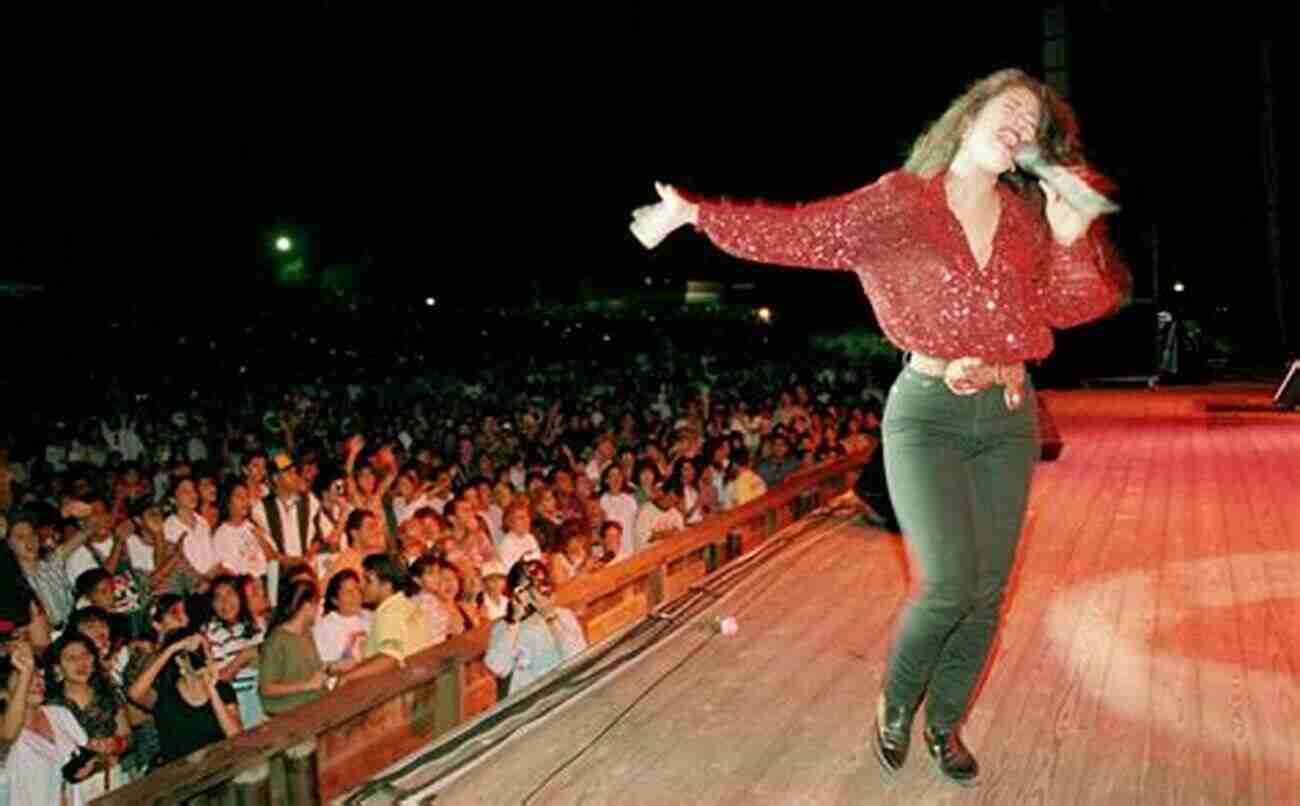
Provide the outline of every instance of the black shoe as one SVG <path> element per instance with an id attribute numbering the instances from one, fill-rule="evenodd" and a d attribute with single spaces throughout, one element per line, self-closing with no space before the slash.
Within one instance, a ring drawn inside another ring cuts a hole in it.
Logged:
<path id="1" fill-rule="evenodd" d="M 893 706 L 883 703 L 877 709 L 877 714 L 874 746 L 877 759 L 887 778 L 892 779 L 900 772 L 905 763 L 909 748 L 915 707 Z"/>
<path id="2" fill-rule="evenodd" d="M 926 745 L 938 773 L 944 778 L 954 783 L 964 786 L 974 786 L 979 770 L 976 760 L 961 740 L 956 728 L 927 728 L 924 733 Z"/>

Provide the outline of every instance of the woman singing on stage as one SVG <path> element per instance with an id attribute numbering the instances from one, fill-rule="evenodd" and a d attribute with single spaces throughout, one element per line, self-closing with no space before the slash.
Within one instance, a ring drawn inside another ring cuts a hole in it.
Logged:
<path id="1" fill-rule="evenodd" d="M 974 784 L 979 767 L 958 733 L 989 655 L 1027 504 L 1032 471 L 1038 454 L 1035 394 L 1023 362 L 1044 359 L 1053 350 L 1053 331 L 1091 321 L 1116 310 L 1131 288 L 1130 276 L 1106 236 L 1099 214 L 1117 209 L 1091 187 L 1103 180 L 1085 164 L 1073 112 L 1051 88 L 1018 70 L 1002 70 L 975 83 L 916 141 L 902 169 L 847 195 L 794 208 L 686 198 L 668 185 L 656 185 L 662 201 L 634 212 L 633 232 L 649 247 L 680 225 L 691 223 L 722 249 L 739 257 L 765 263 L 856 272 L 887 338 L 911 356 L 889 393 L 882 429 L 887 481 L 918 583 L 901 616 L 876 713 L 874 750 L 888 780 L 900 773 L 908 753 L 914 713 L 926 701 L 924 742 L 940 773 L 953 783 Z"/>

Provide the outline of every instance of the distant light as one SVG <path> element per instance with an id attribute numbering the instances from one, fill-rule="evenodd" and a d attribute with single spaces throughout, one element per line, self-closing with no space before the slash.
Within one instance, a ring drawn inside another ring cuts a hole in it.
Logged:
<path id="1" fill-rule="evenodd" d="M 1185 289 L 1185 285 L 1181 282 L 1176 282 L 1173 286 L 1174 292 L 1179 293 L 1183 292 Z"/>
<path id="2" fill-rule="evenodd" d="M 436 301 L 434 297 L 427 297 L 424 304 L 428 307 L 432 307 L 435 305 Z"/>
<path id="3" fill-rule="evenodd" d="M 649 286 L 653 284 L 653 278 L 650 276 L 646 276 L 644 280 L 645 284 Z"/>
<path id="4" fill-rule="evenodd" d="M 765 323 L 770 323 L 772 316 L 772 310 L 765 306 L 759 308 L 757 311 L 757 315 L 760 320 Z"/>
<path id="5" fill-rule="evenodd" d="M 609 334 L 605 334 L 603 337 L 603 341 L 606 342 L 610 342 L 611 338 Z"/>
<path id="6" fill-rule="evenodd" d="M 281 252 L 287 252 L 291 250 L 293 245 L 291 239 L 285 236 L 279 236 L 275 242 L 275 248 Z"/>

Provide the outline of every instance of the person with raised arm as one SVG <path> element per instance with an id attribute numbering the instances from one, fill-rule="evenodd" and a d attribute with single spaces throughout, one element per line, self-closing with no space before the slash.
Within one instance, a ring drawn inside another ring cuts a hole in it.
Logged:
<path id="1" fill-rule="evenodd" d="M 882 429 L 888 485 L 919 582 L 900 619 L 876 713 L 873 749 L 887 779 L 899 774 L 908 753 L 914 713 L 926 701 L 925 745 L 941 773 L 953 783 L 972 784 L 979 765 L 958 734 L 989 656 L 1027 505 L 1031 476 L 1038 452 L 1035 392 L 1024 366 L 1053 352 L 1053 331 L 1092 321 L 1117 309 L 1131 289 L 1130 275 L 1107 238 L 1101 215 L 1118 209 L 1104 197 L 1105 181 L 1086 164 L 1073 112 L 1052 88 L 1018 70 L 1002 70 L 975 82 L 918 138 L 901 169 L 846 195 L 796 207 L 691 198 L 665 183 L 656 184 L 661 201 L 633 212 L 632 232 L 650 249 L 676 228 L 689 223 L 733 256 L 765 263 L 856 273 L 887 339 L 911 356 L 889 393 Z"/>

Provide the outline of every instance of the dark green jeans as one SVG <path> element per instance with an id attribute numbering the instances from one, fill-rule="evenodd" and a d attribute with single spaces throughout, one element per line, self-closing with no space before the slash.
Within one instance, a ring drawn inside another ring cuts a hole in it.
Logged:
<path id="1" fill-rule="evenodd" d="M 917 585 L 902 614 L 893 645 L 884 690 L 890 705 L 915 705 L 925 696 L 927 725 L 954 728 L 962 719 L 986 662 L 998 624 L 1000 608 L 1022 527 L 1033 468 L 1039 452 L 1036 393 L 1027 383 L 1023 405 L 1009 412 L 999 385 L 969 396 L 957 396 L 943 382 L 905 367 L 889 393 L 882 427 L 887 483 L 902 530 Z"/>

